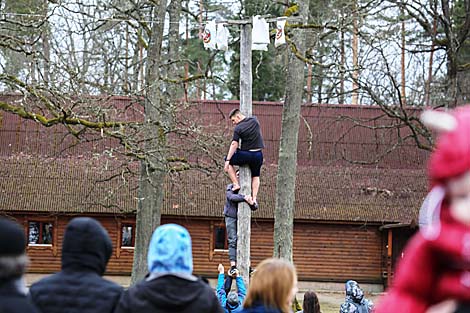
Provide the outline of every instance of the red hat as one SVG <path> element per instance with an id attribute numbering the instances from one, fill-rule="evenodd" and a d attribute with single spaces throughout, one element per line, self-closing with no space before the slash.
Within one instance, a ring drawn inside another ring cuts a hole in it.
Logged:
<path id="1" fill-rule="evenodd" d="M 434 150 L 430 157 L 428 165 L 428 174 L 433 183 L 438 183 L 443 182 L 450 178 L 458 176 L 470 170 L 470 104 L 456 109 L 450 113 L 438 112 L 442 115 L 438 118 L 437 122 L 442 124 L 444 121 L 444 127 L 440 127 L 443 132 L 439 136 Z M 428 126 L 433 127 L 433 125 Z"/>

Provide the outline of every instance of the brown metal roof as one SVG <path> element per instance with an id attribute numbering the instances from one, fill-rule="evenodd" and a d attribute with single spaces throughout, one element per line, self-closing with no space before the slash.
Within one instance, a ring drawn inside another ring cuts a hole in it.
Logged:
<path id="1" fill-rule="evenodd" d="M 356 163 L 366 164 L 371 163 L 370 167 L 423 169 L 428 152 L 418 149 L 411 138 L 399 142 L 398 137 L 405 138 L 410 132 L 404 127 L 396 127 L 397 121 L 386 116 L 378 107 L 368 106 L 322 105 L 304 105 L 301 110 L 302 116 L 299 132 L 298 161 L 299 166 L 352 166 Z M 87 134 L 89 142 L 81 142 L 73 136 L 61 125 L 46 128 L 31 120 L 25 120 L 8 113 L 0 112 L 0 156 L 8 156 L 20 153 L 45 157 L 89 157 L 104 150 L 118 146 L 117 141 L 100 137 L 92 132 Z M 277 164 L 281 127 L 282 103 L 264 102 L 253 102 L 253 114 L 257 116 L 260 122 L 265 142 L 264 156 L 266 164 Z M 189 109 L 184 111 L 200 124 L 211 126 L 230 140 L 233 128 L 228 118 L 229 111 L 238 105 L 238 101 L 202 101 L 192 103 Z M 135 108 L 140 105 L 125 97 L 109 97 L 101 104 L 107 108 L 116 106 L 125 110 L 119 117 L 125 120 L 143 120 L 142 111 Z M 0 96 L 0 100 L 13 101 L 14 96 Z M 417 115 L 421 110 L 409 109 L 408 115 Z"/>
<path id="2" fill-rule="evenodd" d="M 375 107 L 306 105 L 302 109 L 302 117 L 299 138 L 295 218 L 326 221 L 390 223 L 398 222 L 407 223 L 416 218 L 417 212 L 426 190 L 425 164 L 427 153 L 417 148 L 411 140 L 400 142 L 392 152 L 384 153 L 397 143 L 398 131 L 392 127 L 396 121 L 384 116 L 381 110 Z M 0 157 L 2 161 L 0 172 L 0 210 L 79 213 L 83 212 L 110 213 L 114 214 L 135 212 L 137 205 L 137 179 L 123 172 L 113 159 L 107 159 L 103 151 L 116 146 L 116 142 L 108 139 L 81 143 L 74 137 L 68 134 L 61 125 L 47 128 L 5 112 L 0 112 Z M 208 176 L 199 172 L 172 174 L 166 183 L 165 200 L 163 214 L 170 215 L 222 217 L 225 185 L 228 181 L 221 170 L 216 176 Z M 265 156 L 259 200 L 262 208 L 252 216 L 262 218 L 273 218 L 277 164 L 282 108 L 282 103 L 255 103 L 252 111 L 259 118 L 266 143 Z M 192 104 L 191 113 L 201 124 L 214 126 L 227 136 L 227 148 L 232 127 L 228 119 L 228 112 L 239 103 L 234 101 L 206 101 Z M 130 114 L 124 114 L 128 119 L 139 120 L 137 104 L 129 105 L 130 100 L 123 97 L 106 98 L 106 105 L 133 109 Z M 380 156 L 375 164 L 357 164 L 375 160 Z M 369 127 L 357 127 L 358 121 Z M 400 129 L 401 136 L 406 135 L 406 129 Z M 418 114 L 415 110 L 410 109 L 410 114 Z M 136 174 L 138 165 L 134 165 Z"/>
<path id="3" fill-rule="evenodd" d="M 45 159 L 11 158 L 3 160 L 0 172 L 0 209 L 4 211 L 20 211 L 78 213 L 102 213 L 111 214 L 134 213 L 137 206 L 137 182 L 135 178 L 118 175 L 120 170 L 106 171 L 106 162 L 95 162 L 85 159 L 72 161 L 65 159 Z M 409 223 L 416 218 L 418 209 L 426 190 L 424 170 L 392 170 L 361 168 L 323 167 L 299 167 L 297 177 L 295 218 L 309 220 L 386 223 L 397 222 Z M 201 173 L 187 172 L 171 176 L 165 184 L 165 198 L 163 214 L 170 215 L 208 217 L 222 217 L 225 189 L 228 180 L 224 175 L 210 176 Z M 273 218 L 275 195 L 275 179 L 277 166 L 266 166 L 263 170 L 259 200 L 261 208 L 252 215 L 258 218 Z"/>

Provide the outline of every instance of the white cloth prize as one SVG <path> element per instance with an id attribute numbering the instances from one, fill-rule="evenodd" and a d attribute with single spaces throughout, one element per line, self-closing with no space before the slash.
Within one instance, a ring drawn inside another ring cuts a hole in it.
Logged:
<path id="1" fill-rule="evenodd" d="M 216 45 L 217 29 L 215 21 L 209 21 L 204 28 L 203 37 L 204 48 L 207 49 L 211 49 L 215 50 L 216 49 Z"/>
<path id="2" fill-rule="evenodd" d="M 276 47 L 280 46 L 286 43 L 285 35 L 285 31 L 284 31 L 286 20 L 284 19 L 280 20 L 278 20 L 276 24 L 275 44 L 275 48 Z"/>
<path id="3" fill-rule="evenodd" d="M 269 25 L 264 18 L 259 18 L 259 16 L 254 16 L 253 18 L 252 41 L 252 50 L 260 50 L 267 51 L 269 47 L 267 47 L 270 42 L 269 35 Z"/>
<path id="4" fill-rule="evenodd" d="M 219 50 L 227 51 L 228 49 L 228 42 L 229 32 L 227 28 L 226 28 L 224 24 L 218 24 L 217 26 L 217 30 L 216 34 L 217 34 L 215 39 L 218 51 Z"/>

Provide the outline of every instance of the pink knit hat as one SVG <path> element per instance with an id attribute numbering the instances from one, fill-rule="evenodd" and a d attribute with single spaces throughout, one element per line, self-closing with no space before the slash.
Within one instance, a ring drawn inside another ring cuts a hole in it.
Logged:
<path id="1" fill-rule="evenodd" d="M 428 165 L 428 174 L 433 184 L 445 182 L 447 179 L 458 176 L 470 170 L 470 104 L 453 110 L 451 114 L 455 119 L 454 125 L 450 126 L 448 131 L 442 132 L 438 137 L 435 149 L 431 155 Z"/>
<path id="2" fill-rule="evenodd" d="M 442 204 L 446 196 L 446 181 L 451 178 L 459 176 L 470 170 L 470 106 L 464 106 L 456 109 L 449 113 L 436 111 L 426 111 L 422 114 L 421 119 L 426 126 L 439 132 L 439 136 L 437 140 L 435 148 L 430 157 L 428 164 L 428 175 L 431 183 L 432 189 L 425 198 L 420 210 L 419 222 L 421 231 L 426 238 L 431 239 L 436 238 L 440 232 L 440 220 L 450 218 L 448 210 L 442 210 Z"/>

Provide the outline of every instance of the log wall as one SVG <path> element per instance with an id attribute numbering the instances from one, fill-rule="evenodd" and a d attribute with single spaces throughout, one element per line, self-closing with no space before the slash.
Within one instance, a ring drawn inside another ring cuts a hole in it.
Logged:
<path id="1" fill-rule="evenodd" d="M 310 221 L 296 222 L 294 230 L 294 262 L 297 268 L 299 279 L 304 280 L 309 280 L 343 282 L 348 279 L 355 279 L 362 282 L 382 283 L 383 235 L 376 226 L 316 223 Z M 227 267 L 229 266 L 227 250 L 213 250 L 213 227 L 224 223 L 222 218 L 214 220 L 183 217 L 170 217 L 162 216 L 162 223 L 179 223 L 188 229 L 192 237 L 194 270 L 196 274 L 212 277 L 217 276 L 217 264 L 222 263 Z M 40 245 L 28 246 L 27 252 L 31 260 L 29 272 L 38 273 L 51 273 L 60 270 L 61 256 L 61 246 L 66 225 L 73 216 L 47 216 L 35 214 L 15 214 L 14 217 L 25 226 L 26 236 L 28 227 L 27 221 L 52 220 L 55 224 L 53 245 Z M 134 217 L 100 216 L 94 216 L 107 230 L 113 243 L 113 253 L 107 268 L 107 275 L 128 275 L 131 271 L 134 248 L 120 247 L 121 237 L 121 224 L 134 223 Z M 252 223 L 251 254 L 253 267 L 265 258 L 271 257 L 273 246 L 273 221 L 253 219 Z"/>

